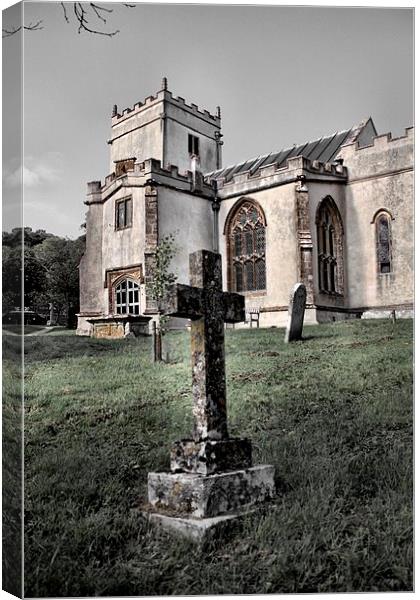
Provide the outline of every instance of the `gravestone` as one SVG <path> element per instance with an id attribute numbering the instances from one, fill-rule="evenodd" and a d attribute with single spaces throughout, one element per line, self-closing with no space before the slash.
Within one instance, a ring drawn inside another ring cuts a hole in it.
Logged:
<path id="1" fill-rule="evenodd" d="M 290 299 L 289 307 L 288 320 L 285 337 L 285 343 L 302 339 L 302 334 L 304 317 L 306 302 L 306 289 L 305 285 L 301 283 L 297 283 L 293 288 Z"/>
<path id="2" fill-rule="evenodd" d="M 148 474 L 148 486 L 149 516 L 152 522 L 199 540 L 213 534 L 220 526 L 250 511 L 255 504 L 272 498 L 274 494 L 274 467 L 270 465 L 252 466 L 252 449 L 250 440 L 230 437 L 228 433 L 224 343 L 224 323 L 244 322 L 244 296 L 222 291 L 221 255 L 205 250 L 201 250 L 190 255 L 190 278 L 191 286 L 178 284 L 171 286 L 168 294 L 166 314 L 191 319 L 191 340 L 192 386 L 194 429 L 191 438 L 175 442 L 170 453 L 170 472 Z"/>

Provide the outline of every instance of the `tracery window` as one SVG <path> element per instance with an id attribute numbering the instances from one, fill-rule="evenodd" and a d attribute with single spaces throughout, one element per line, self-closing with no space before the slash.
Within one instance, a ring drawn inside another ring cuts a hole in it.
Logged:
<path id="1" fill-rule="evenodd" d="M 252 201 L 244 201 L 237 210 L 230 221 L 227 238 L 229 262 L 229 286 L 231 290 L 239 292 L 266 290 L 265 227 L 265 220 L 261 211 Z"/>
<path id="2" fill-rule="evenodd" d="M 318 255 L 318 274 L 319 288 L 320 292 L 331 294 L 343 294 L 343 244 L 342 237 L 343 231 L 341 218 L 338 210 L 332 198 L 326 197 L 322 202 L 318 210 L 317 219 Z"/>
<path id="3" fill-rule="evenodd" d="M 123 279 L 115 288 L 115 306 L 117 314 L 123 314 L 140 315 L 140 286 L 131 279 Z"/>
<path id="4" fill-rule="evenodd" d="M 382 274 L 390 273 L 392 264 L 392 253 L 391 224 L 391 218 L 389 214 L 385 212 L 382 212 L 377 215 L 375 220 L 376 234 L 376 244 L 377 258 L 378 272 Z"/>

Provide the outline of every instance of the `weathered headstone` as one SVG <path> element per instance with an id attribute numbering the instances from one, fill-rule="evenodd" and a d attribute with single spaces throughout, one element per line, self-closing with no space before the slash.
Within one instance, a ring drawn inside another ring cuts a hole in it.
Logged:
<path id="1" fill-rule="evenodd" d="M 267 465 L 252 467 L 252 449 L 250 440 L 229 437 L 227 423 L 224 341 L 224 322 L 244 322 L 244 296 L 222 291 L 221 255 L 209 251 L 201 250 L 190 255 L 190 286 L 179 284 L 172 286 L 168 294 L 167 314 L 191 319 L 191 346 L 194 429 L 192 438 L 175 442 L 170 453 L 170 472 L 148 474 L 148 494 L 151 520 L 193 538 L 202 538 L 220 524 L 232 519 L 245 512 L 256 503 L 271 498 L 274 493 L 274 467 Z"/>
<path id="2" fill-rule="evenodd" d="M 297 283 L 293 288 L 290 299 L 289 307 L 288 320 L 285 337 L 285 343 L 302 339 L 302 334 L 304 317 L 306 302 L 306 289 L 305 285 L 301 283 Z"/>

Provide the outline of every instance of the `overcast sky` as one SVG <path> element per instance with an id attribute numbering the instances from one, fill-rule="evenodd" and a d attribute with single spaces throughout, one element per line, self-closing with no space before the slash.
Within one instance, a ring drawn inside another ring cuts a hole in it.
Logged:
<path id="1" fill-rule="evenodd" d="M 391 131 L 394 136 L 403 135 L 405 127 L 413 125 L 413 9 L 356 8 L 139 5 L 131 10 L 120 4 L 106 4 L 115 11 L 108 15 L 108 31 L 118 28 L 121 32 L 112 38 L 84 33 L 78 34 L 75 22 L 66 23 L 59 3 L 25 3 L 25 23 L 43 19 L 43 30 L 25 33 L 24 44 L 25 200 L 25 225 L 72 237 L 80 235 L 85 212 L 86 181 L 102 179 L 107 175 L 111 108 L 116 103 L 120 110 L 159 90 L 162 76 L 167 76 L 171 92 L 214 113 L 218 104 L 222 108 L 223 164 L 227 165 L 350 127 L 371 115 L 380 134 Z M 12 121 L 4 126 L 9 142 L 5 151 L 4 192 L 8 202 L 18 202 L 17 189 L 18 144 L 13 143 Z M 15 54 L 19 43 L 17 35 L 2 41 L 5 60 Z M 12 98 L 16 88 L 10 84 L 7 91 Z M 7 227 L 19 224 L 6 217 Z M 13 104 L 13 99 L 5 102 L 6 109 Z"/>

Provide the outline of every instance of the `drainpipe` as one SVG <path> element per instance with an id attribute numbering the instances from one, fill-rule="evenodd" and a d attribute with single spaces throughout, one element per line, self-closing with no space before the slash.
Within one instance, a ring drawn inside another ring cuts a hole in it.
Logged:
<path id="1" fill-rule="evenodd" d="M 221 167 L 221 147 L 224 142 L 220 139 L 224 136 L 223 135 L 220 131 L 216 131 L 215 133 L 216 149 L 216 170 L 220 169 Z"/>
<path id="2" fill-rule="evenodd" d="M 213 220 L 213 251 L 217 253 L 219 252 L 219 218 L 220 204 L 220 200 L 217 196 L 217 186 L 216 181 L 213 180 L 212 182 L 215 194 L 214 198 L 212 202 Z"/>
<path id="3" fill-rule="evenodd" d="M 221 160 L 221 146 L 223 145 L 223 141 L 220 139 L 224 136 L 223 135 L 220 130 L 221 129 L 219 129 L 215 131 L 216 150 L 216 170 L 220 169 L 222 161 Z M 217 106 L 217 116 L 219 120 L 220 124 L 221 122 L 221 111 L 220 106 Z"/>

